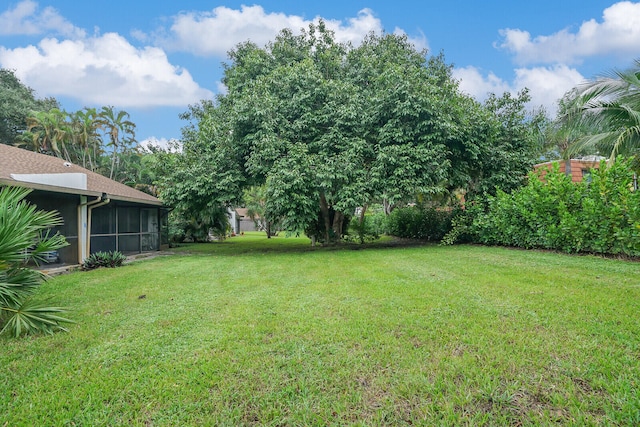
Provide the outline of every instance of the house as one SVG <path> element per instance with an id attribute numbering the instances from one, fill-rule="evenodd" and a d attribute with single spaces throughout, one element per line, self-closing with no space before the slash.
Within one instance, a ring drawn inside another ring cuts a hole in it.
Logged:
<path id="1" fill-rule="evenodd" d="M 541 173 L 540 177 L 543 179 L 547 172 L 552 170 L 554 164 L 559 163 L 559 172 L 564 173 L 571 176 L 573 182 L 580 182 L 589 176 L 591 169 L 599 169 L 601 161 L 606 159 L 605 157 L 597 156 L 588 156 L 578 159 L 570 159 L 569 161 L 559 160 L 542 163 L 534 165 L 534 170 Z M 571 166 L 567 174 L 567 167 L 569 165 Z"/>
<path id="2" fill-rule="evenodd" d="M 117 250 L 125 254 L 131 254 L 158 250 L 168 242 L 167 227 L 167 210 L 159 199 L 59 158 L 38 153 L 0 143 L 0 186 L 18 186 L 33 189 L 27 200 L 44 210 L 58 210 L 63 220 L 63 225 L 54 229 L 65 236 L 69 246 L 58 250 L 59 261 L 66 264 L 79 264 L 90 254 L 95 252 Z"/>
<path id="3" fill-rule="evenodd" d="M 235 211 L 237 213 L 239 228 L 239 232 L 259 231 L 254 220 L 250 218 L 247 208 L 236 208 Z M 259 216 L 256 216 L 256 219 L 259 220 Z"/>

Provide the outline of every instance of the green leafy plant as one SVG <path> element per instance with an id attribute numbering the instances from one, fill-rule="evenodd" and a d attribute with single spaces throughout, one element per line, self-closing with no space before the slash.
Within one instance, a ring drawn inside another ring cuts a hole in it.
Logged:
<path id="1" fill-rule="evenodd" d="M 383 213 L 379 213 L 372 215 L 365 215 L 360 218 L 355 218 L 351 220 L 349 224 L 348 233 L 344 238 L 347 241 L 357 242 L 361 244 L 372 242 L 380 238 L 380 235 L 383 234 L 383 230 L 385 218 Z"/>
<path id="2" fill-rule="evenodd" d="M 102 251 L 98 252 L 95 252 L 85 259 L 82 266 L 84 270 L 90 270 L 98 268 L 103 267 L 113 268 L 122 266 L 122 265 L 126 259 L 125 255 L 118 251 Z"/>
<path id="3" fill-rule="evenodd" d="M 29 262 L 38 263 L 42 261 L 48 252 L 56 250 L 67 245 L 63 236 L 59 234 L 50 235 L 49 229 L 61 224 L 62 220 L 56 212 L 41 211 L 24 200 L 31 190 L 22 188 L 5 187 L 0 190 L 0 321 L 1 333 L 8 333 L 16 336 L 36 332 L 51 333 L 56 330 L 66 330 L 61 324 L 72 321 L 59 315 L 67 310 L 60 307 L 50 306 L 36 302 L 32 298 L 41 284 L 45 281 L 46 277 L 43 273 L 28 266 Z"/>
<path id="4" fill-rule="evenodd" d="M 494 196 L 486 196 L 483 208 L 470 210 L 459 219 L 444 241 L 451 243 L 463 235 L 477 243 L 518 247 L 549 249 L 572 253 L 581 252 L 640 257 L 640 192 L 634 189 L 632 159 L 619 159 L 608 165 L 603 162 L 598 169 L 592 170 L 589 181 L 574 183 L 556 167 L 544 176 L 544 180 L 535 174 L 530 175 L 528 184 L 510 194 L 500 191 Z"/>
<path id="5" fill-rule="evenodd" d="M 455 209 L 426 207 L 420 206 L 414 206 L 405 208 L 395 209 L 389 216 L 387 222 L 387 230 L 388 234 L 398 237 L 434 241 L 440 241 L 451 229 L 451 221 L 456 211 Z"/>

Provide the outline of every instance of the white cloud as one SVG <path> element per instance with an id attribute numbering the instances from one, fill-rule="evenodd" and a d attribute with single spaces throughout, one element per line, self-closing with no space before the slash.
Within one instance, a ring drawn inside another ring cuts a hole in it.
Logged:
<path id="1" fill-rule="evenodd" d="M 0 14 L 0 35 L 36 35 L 51 32 L 65 36 L 80 37 L 84 36 L 85 32 L 81 29 L 74 26 L 64 18 L 52 7 L 47 7 L 40 11 L 38 9 L 38 3 L 31 0 L 23 0 L 10 9 Z"/>
<path id="2" fill-rule="evenodd" d="M 225 95 L 228 93 L 228 89 L 226 85 L 221 81 L 218 81 L 216 85 L 217 87 L 217 93 L 221 95 Z"/>
<path id="3" fill-rule="evenodd" d="M 133 36 L 140 40 L 155 39 L 157 44 L 171 50 L 184 51 L 201 56 L 217 56 L 222 57 L 239 43 L 248 40 L 262 46 L 271 41 L 285 27 L 298 34 L 302 28 L 307 29 L 310 23 L 319 23 L 319 16 L 310 21 L 299 16 L 280 13 L 267 13 L 260 5 L 253 6 L 243 6 L 238 10 L 222 6 L 214 8 L 211 12 L 188 12 L 173 17 L 173 22 L 169 30 L 161 29 L 150 35 L 136 31 Z M 339 42 L 349 42 L 357 46 L 370 31 L 381 34 L 384 30 L 381 22 L 370 9 L 362 9 L 357 15 L 344 21 L 338 20 L 324 20 L 326 27 L 335 32 L 336 38 Z M 427 48 L 426 38 L 422 35 L 410 40 L 419 48 Z"/>
<path id="4" fill-rule="evenodd" d="M 164 51 L 155 47 L 136 48 L 120 35 L 113 33 L 107 33 L 96 37 L 74 40 L 60 40 L 53 38 L 45 38 L 37 45 L 10 49 L 0 46 L 0 65 L 4 68 L 15 69 L 17 75 L 24 83 L 33 88 L 42 96 L 68 96 L 90 104 L 111 105 L 121 107 L 182 106 L 213 96 L 211 92 L 200 87 L 193 79 L 188 71 L 175 66 L 170 63 Z"/>
<path id="5" fill-rule="evenodd" d="M 598 22 L 594 19 L 584 22 L 575 33 L 566 28 L 552 35 L 541 35 L 533 38 L 529 32 L 518 29 L 504 29 L 499 32 L 503 38 L 497 46 L 515 55 L 516 61 L 521 64 L 546 63 L 578 63 L 585 58 L 597 55 L 613 55 L 636 56 L 640 55 L 640 4 L 629 1 L 623 1 L 614 4 L 603 11 L 602 21 Z"/>
<path id="6" fill-rule="evenodd" d="M 400 28 L 396 27 L 394 30 L 393 34 L 407 36 L 408 41 L 418 50 L 429 50 L 428 40 L 424 34 L 421 30 L 419 35 L 412 37 L 408 35 L 405 31 Z"/>
<path id="7" fill-rule="evenodd" d="M 494 93 L 499 94 L 512 91 L 511 86 L 493 73 L 484 76 L 479 69 L 472 66 L 461 68 L 455 68 L 453 71 L 453 77 L 459 81 L 459 87 L 461 91 L 470 95 L 480 101 L 485 100 L 489 93 Z"/>
<path id="8" fill-rule="evenodd" d="M 557 102 L 565 93 L 585 80 L 583 76 L 576 70 L 565 65 L 557 65 L 550 67 L 519 68 L 515 70 L 515 78 L 510 82 L 506 81 L 491 73 L 484 75 L 475 67 L 458 68 L 453 70 L 453 75 L 459 82 L 460 89 L 480 101 L 484 101 L 490 93 L 501 94 L 505 92 L 516 93 L 525 88 L 529 89 L 531 97 L 529 108 L 536 108 L 542 105 L 552 118 L 557 111 Z"/>
<path id="9" fill-rule="evenodd" d="M 558 65 L 550 67 L 520 68 L 515 70 L 516 76 L 514 83 L 515 88 L 519 90 L 525 88 L 529 88 L 531 97 L 530 105 L 537 107 L 542 105 L 551 116 L 555 116 L 558 107 L 557 103 L 567 91 L 584 82 L 585 78 L 575 69 L 564 65 Z"/>

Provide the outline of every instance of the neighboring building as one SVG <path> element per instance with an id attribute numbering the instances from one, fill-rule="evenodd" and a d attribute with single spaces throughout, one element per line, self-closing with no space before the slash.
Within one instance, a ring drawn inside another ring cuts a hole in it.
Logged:
<path id="1" fill-rule="evenodd" d="M 254 220 L 249 217 L 247 208 L 236 208 L 235 211 L 237 213 L 237 217 L 239 222 L 239 232 L 258 231 L 256 224 Z M 256 218 L 259 219 L 259 217 Z"/>
<path id="2" fill-rule="evenodd" d="M 580 182 L 587 178 L 591 172 L 591 169 L 599 169 L 601 161 L 606 159 L 605 157 L 597 156 L 590 156 L 579 159 L 572 159 L 568 162 L 564 160 L 559 160 L 542 163 L 534 165 L 534 171 L 541 171 L 541 178 L 543 179 L 547 172 L 552 170 L 554 164 L 559 164 L 559 172 L 564 173 L 571 176 L 573 182 Z M 567 164 L 570 164 L 569 172 L 567 174 Z"/>
<path id="3" fill-rule="evenodd" d="M 239 234 L 241 230 L 240 225 L 241 221 L 241 217 L 238 213 L 236 209 L 229 208 L 228 207 L 227 212 L 229 219 L 229 224 L 231 231 L 232 234 Z"/>
<path id="4" fill-rule="evenodd" d="M 70 245 L 58 251 L 60 262 L 67 264 L 80 264 L 91 252 L 116 250 L 128 254 L 159 250 L 162 246 L 168 243 L 167 228 L 167 210 L 159 199 L 54 156 L 44 155 L 0 143 L 0 186 L 13 186 L 26 187 L 34 190 L 26 199 L 44 210 L 58 210 L 65 224 L 55 229 L 65 236 Z"/>

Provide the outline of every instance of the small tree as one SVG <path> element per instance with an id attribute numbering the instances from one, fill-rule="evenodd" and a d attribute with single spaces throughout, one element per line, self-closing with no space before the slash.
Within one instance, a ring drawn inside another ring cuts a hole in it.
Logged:
<path id="1" fill-rule="evenodd" d="M 0 329 L 0 333 L 9 333 L 17 337 L 24 333 L 43 332 L 51 333 L 58 329 L 67 330 L 60 324 L 71 321 L 58 315 L 66 310 L 59 307 L 48 306 L 35 302 L 32 298 L 39 286 L 45 281 L 46 277 L 43 273 L 27 266 L 27 262 L 32 261 L 36 263 L 44 260 L 44 254 L 68 245 L 63 236 L 58 233 L 50 237 L 48 229 L 61 224 L 62 220 L 56 212 L 40 211 L 24 200 L 31 190 L 22 188 L 5 187 L 0 190 Z"/>
<path id="2" fill-rule="evenodd" d="M 271 217 L 268 213 L 266 208 L 267 204 L 267 189 L 265 184 L 261 186 L 254 186 L 244 191 L 244 202 L 247 209 L 247 213 L 249 217 L 255 224 L 257 229 L 266 232 L 268 239 L 277 234 L 280 226 L 278 219 Z"/>

